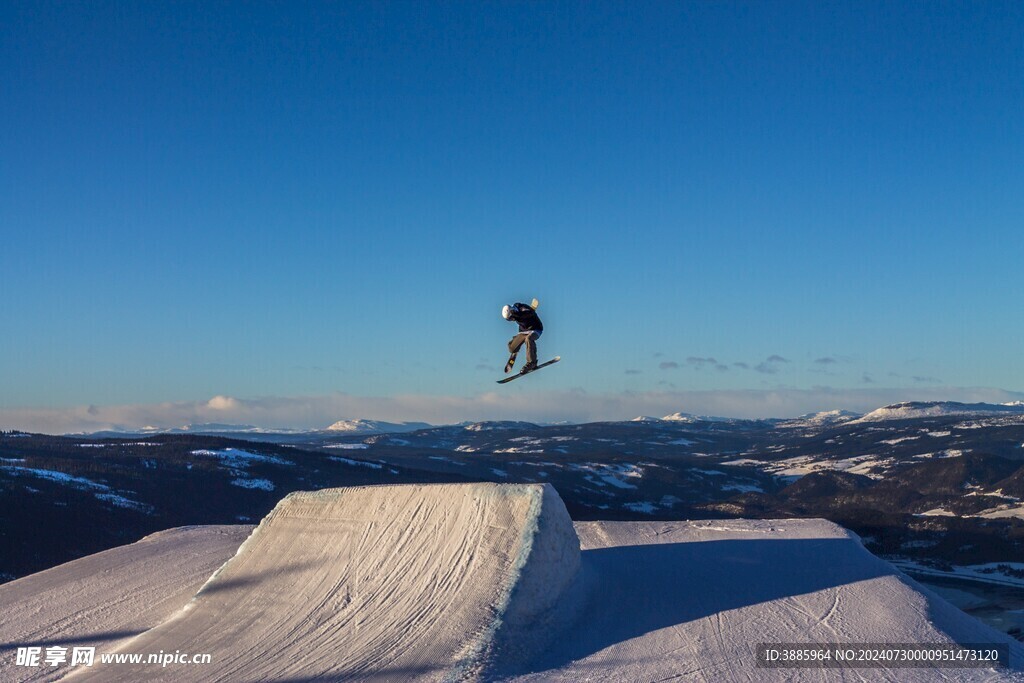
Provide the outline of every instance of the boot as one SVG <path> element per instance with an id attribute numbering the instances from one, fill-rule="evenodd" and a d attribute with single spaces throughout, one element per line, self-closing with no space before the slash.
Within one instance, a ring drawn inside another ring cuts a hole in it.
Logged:
<path id="1" fill-rule="evenodd" d="M 505 366 L 504 371 L 506 374 L 510 372 L 514 365 L 516 360 L 516 354 L 511 354 Z"/>

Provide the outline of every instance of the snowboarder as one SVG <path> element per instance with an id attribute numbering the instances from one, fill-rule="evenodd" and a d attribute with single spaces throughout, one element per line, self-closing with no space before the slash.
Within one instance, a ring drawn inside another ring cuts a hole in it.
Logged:
<path id="1" fill-rule="evenodd" d="M 521 347 L 526 343 L 526 362 L 519 374 L 531 372 L 537 368 L 537 346 L 536 341 L 541 335 L 543 331 L 543 325 L 535 310 L 538 304 L 535 298 L 531 305 L 520 302 L 502 307 L 502 316 L 505 320 L 516 322 L 519 327 L 519 332 L 508 343 L 510 356 L 504 370 L 507 375 L 514 366 L 517 354 Z"/>

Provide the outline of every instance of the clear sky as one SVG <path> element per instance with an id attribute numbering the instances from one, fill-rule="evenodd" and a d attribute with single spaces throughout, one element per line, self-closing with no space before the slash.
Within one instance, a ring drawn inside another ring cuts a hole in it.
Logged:
<path id="1" fill-rule="evenodd" d="M 558 394 L 606 399 L 690 392 L 831 392 L 838 397 L 886 388 L 895 396 L 963 397 L 963 387 L 1015 391 L 1024 387 L 1024 235 L 1024 4 L 1017 2 L 644 2 L 466 3 L 7 2 L 0 5 L 0 410 L 145 405 L 206 400 L 339 396 L 493 402 L 500 417 Z M 501 304 L 538 297 L 546 327 L 540 355 L 564 357 L 559 366 L 495 391 L 512 325 L 499 318 Z M 673 409 L 701 412 L 719 404 L 694 402 Z"/>

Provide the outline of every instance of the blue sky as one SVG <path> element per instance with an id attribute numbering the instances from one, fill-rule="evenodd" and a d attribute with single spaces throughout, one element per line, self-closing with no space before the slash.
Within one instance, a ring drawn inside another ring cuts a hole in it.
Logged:
<path id="1" fill-rule="evenodd" d="M 0 301 L 5 322 L 0 338 L 0 410 L 147 405 L 231 396 L 244 400 L 345 395 L 378 399 L 417 396 L 434 403 L 492 396 L 513 328 L 497 315 L 502 304 L 537 296 L 547 328 L 540 351 L 566 361 L 493 397 L 496 415 L 511 417 L 564 391 L 608 400 L 679 393 L 674 409 L 701 412 L 714 392 L 833 392 L 837 407 L 854 407 L 856 393 L 890 388 L 892 397 L 964 397 L 964 388 L 1016 391 L 1024 384 L 1024 322 L 1019 314 L 1024 250 L 1024 7 L 1019 3 L 185 3 L 7 3 L 0 7 Z M 737 413 L 769 410 L 755 401 Z"/>

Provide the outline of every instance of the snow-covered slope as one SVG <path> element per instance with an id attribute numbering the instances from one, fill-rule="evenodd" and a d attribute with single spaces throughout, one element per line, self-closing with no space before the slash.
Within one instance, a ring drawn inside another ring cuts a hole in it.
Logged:
<path id="1" fill-rule="evenodd" d="M 230 558 L 252 530 L 253 526 L 233 525 L 207 525 L 175 528 L 152 534 L 134 543 L 94 554 L 0 586 L 0 681 L 56 681 L 70 671 L 68 666 L 31 668 L 17 665 L 13 647 L 36 644 L 70 647 L 96 647 L 98 652 L 110 651 L 175 615 L 220 566 Z"/>
<path id="2" fill-rule="evenodd" d="M 539 681 L 858 681 L 991 681 L 1022 680 L 1021 673 L 980 669 L 768 669 L 756 667 L 756 643 L 942 643 L 997 642 L 1007 644 L 1016 663 L 1024 653 L 1022 646 L 965 614 L 865 550 L 855 535 L 823 519 L 666 522 L 587 522 L 575 524 L 583 550 L 582 574 L 591 577 L 590 593 L 575 624 L 562 637 L 558 644 L 522 668 L 520 680 Z"/>

